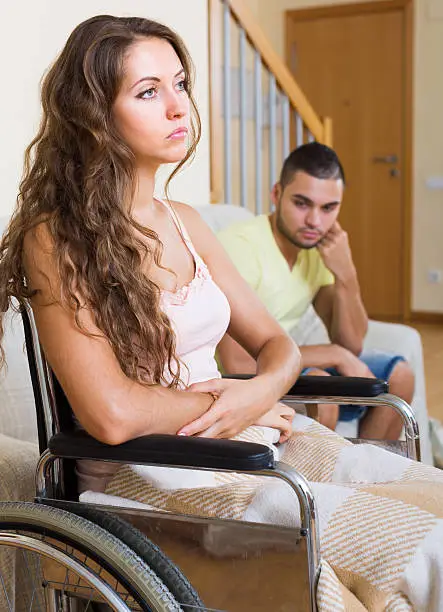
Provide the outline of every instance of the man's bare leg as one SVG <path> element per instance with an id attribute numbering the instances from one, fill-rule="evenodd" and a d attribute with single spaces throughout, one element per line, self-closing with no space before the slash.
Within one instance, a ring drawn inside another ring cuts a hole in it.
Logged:
<path id="1" fill-rule="evenodd" d="M 333 430 L 335 430 L 338 419 L 339 413 L 339 409 L 338 405 L 334 404 L 318 404 L 318 414 L 319 422 L 323 425 Z M 329 376 L 331 375 L 327 372 L 317 368 L 313 368 L 308 371 L 306 375 L 317 376 Z"/>
<path id="2" fill-rule="evenodd" d="M 397 440 L 399 438 L 403 424 L 401 417 L 394 409 L 389 406 L 378 406 L 373 408 L 369 408 L 367 413 L 361 421 L 359 429 L 360 438 L 369 439 Z M 399 362 L 395 366 L 389 379 L 390 392 L 406 401 L 409 405 L 412 401 L 414 390 L 414 375 L 409 365 L 405 362 Z"/>

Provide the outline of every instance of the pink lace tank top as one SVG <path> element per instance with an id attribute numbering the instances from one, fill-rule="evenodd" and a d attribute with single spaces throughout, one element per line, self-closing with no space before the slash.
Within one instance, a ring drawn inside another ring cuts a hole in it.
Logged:
<path id="1" fill-rule="evenodd" d="M 195 273 L 192 281 L 175 292 L 162 291 L 161 307 L 170 320 L 176 335 L 177 347 L 176 352 L 179 359 L 187 368 L 181 368 L 181 375 L 185 385 L 206 380 L 220 376 L 215 359 L 215 351 L 228 326 L 230 318 L 230 310 L 228 300 L 213 280 L 206 265 L 195 249 L 187 231 L 176 213 L 168 203 L 164 202 L 170 212 L 172 218 L 187 248 L 193 257 L 195 265 Z"/>
<path id="2" fill-rule="evenodd" d="M 161 306 L 171 323 L 176 335 L 176 354 L 181 363 L 181 377 L 184 387 L 193 383 L 220 377 L 215 358 L 215 351 L 228 326 L 230 318 L 230 308 L 227 298 L 213 280 L 206 265 L 195 249 L 186 229 L 175 211 L 167 202 L 162 202 L 168 209 L 171 216 L 185 245 L 193 257 L 195 265 L 194 277 L 190 282 L 175 292 L 162 291 Z M 88 490 L 102 492 L 118 468 L 118 464 L 83 460 L 77 462 L 78 483 L 80 492 Z"/>

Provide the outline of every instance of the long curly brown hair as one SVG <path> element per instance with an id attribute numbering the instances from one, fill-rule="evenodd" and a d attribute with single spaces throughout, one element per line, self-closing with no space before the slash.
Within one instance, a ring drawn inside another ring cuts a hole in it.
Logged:
<path id="1" fill-rule="evenodd" d="M 26 150 L 24 172 L 14 213 L 0 246 L 0 341 L 4 333 L 4 313 L 11 307 L 15 309 L 33 295 L 26 284 L 23 262 L 23 246 L 26 233 L 44 220 L 54 244 L 54 258 L 61 283 L 61 294 L 69 307 L 73 309 L 78 327 L 85 333 L 80 320 L 80 310 L 86 306 L 93 314 L 96 324 L 110 344 L 125 374 L 133 380 L 146 384 L 168 384 L 176 387 L 180 380 L 180 366 L 175 354 L 176 346 L 174 333 L 167 317 L 160 308 L 160 288 L 141 270 L 146 261 L 160 265 L 162 245 L 156 233 L 132 220 L 128 206 L 135 189 L 134 156 L 119 136 L 112 119 L 112 108 L 122 82 L 124 59 L 129 47 L 141 38 L 159 38 L 170 42 L 185 70 L 187 91 L 191 102 L 191 138 L 187 155 L 173 171 L 167 183 L 193 155 L 200 136 L 200 119 L 192 95 L 193 66 L 185 45 L 178 35 L 164 25 L 146 19 L 103 15 L 86 20 L 73 31 L 60 55 L 49 70 L 42 83 L 42 121 L 37 135 Z M 135 237 L 135 229 L 151 240 L 151 247 Z M 0 366 L 6 362 L 1 348 Z"/>

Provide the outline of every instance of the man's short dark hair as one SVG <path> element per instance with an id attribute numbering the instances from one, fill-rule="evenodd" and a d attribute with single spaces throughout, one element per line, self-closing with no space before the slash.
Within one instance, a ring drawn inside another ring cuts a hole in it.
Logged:
<path id="1" fill-rule="evenodd" d="M 280 184 L 283 190 L 293 179 L 295 173 L 301 171 L 315 178 L 322 179 L 341 179 L 345 183 L 344 171 L 339 159 L 334 150 L 327 146 L 317 142 L 312 142 L 301 146 L 292 151 L 284 162 L 280 177 Z"/>

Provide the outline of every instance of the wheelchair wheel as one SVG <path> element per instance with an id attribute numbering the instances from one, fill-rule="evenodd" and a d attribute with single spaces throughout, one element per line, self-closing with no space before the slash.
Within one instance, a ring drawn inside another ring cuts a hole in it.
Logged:
<path id="1" fill-rule="evenodd" d="M 56 500 L 45 500 L 41 503 L 73 513 L 86 519 L 99 526 L 120 540 L 131 549 L 153 570 L 184 610 L 200 611 L 205 610 L 204 605 L 197 593 L 180 569 L 164 554 L 162 550 L 140 531 L 131 524 L 114 514 L 96 509 L 92 505 Z"/>
<path id="2" fill-rule="evenodd" d="M 7 612 L 35 611 L 54 612 L 89 611 L 105 609 L 120 612 L 139 610 L 154 612 L 170 612 L 184 610 L 152 569 L 130 548 L 106 530 L 83 518 L 60 509 L 31 503 L 0 502 L 0 610 Z"/>

